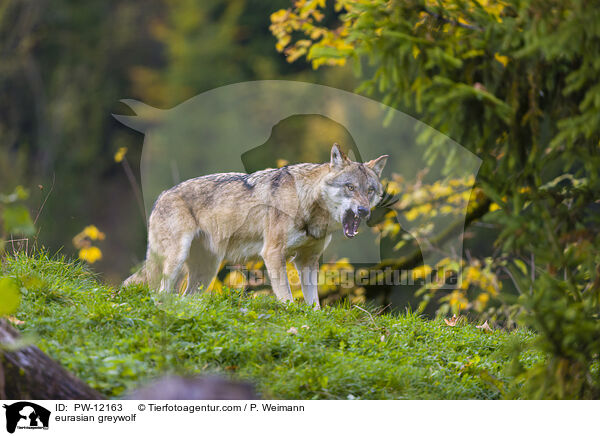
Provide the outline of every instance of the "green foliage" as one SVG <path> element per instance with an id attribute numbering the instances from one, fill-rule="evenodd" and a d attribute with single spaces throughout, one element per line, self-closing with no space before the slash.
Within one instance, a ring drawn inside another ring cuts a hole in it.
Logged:
<path id="1" fill-rule="evenodd" d="M 13 233 L 25 235 L 30 235 L 34 233 L 35 229 L 29 213 L 28 209 L 22 205 L 15 205 L 11 207 L 5 207 L 3 211 L 3 221 L 5 234 Z"/>
<path id="2" fill-rule="evenodd" d="M 159 43 L 164 51 L 165 62 L 164 69 L 151 66 L 137 66 L 132 69 L 135 92 L 147 103 L 161 107 L 172 107 L 204 91 L 232 83 L 259 78 L 268 78 L 289 73 L 300 68 L 287 65 L 279 59 L 272 47 L 270 35 L 267 30 L 270 12 L 286 4 L 286 0 L 259 1 L 255 0 L 207 0 L 200 3 L 194 0 L 177 1 L 163 0 L 164 15 L 150 27 L 154 41 Z"/>
<path id="3" fill-rule="evenodd" d="M 0 279 L 0 317 L 3 316 L 9 315 L 16 311 L 19 306 L 20 302 L 20 294 L 19 289 L 14 279 L 9 277 L 5 277 Z"/>
<path id="4" fill-rule="evenodd" d="M 57 188 L 46 204 L 38 223 L 44 243 L 55 248 L 71 246 L 68 241 L 84 224 L 90 222 L 97 209 L 106 207 L 105 192 L 115 182 L 108 182 L 106 177 L 113 165 L 109 155 L 105 157 L 107 145 L 113 141 L 115 134 L 110 122 L 110 114 L 120 99 L 129 94 L 128 70 L 131 66 L 148 61 L 149 56 L 145 48 L 148 20 L 158 12 L 157 1 L 149 0 L 140 8 L 131 2 L 93 0 L 84 4 L 60 0 L 52 4 L 22 0 L 3 2 L 0 11 L 0 39 L 3 49 L 0 79 L 0 191 L 19 183 L 31 188 L 32 200 L 41 203 L 50 191 L 54 178 Z M 21 230 L 30 230 L 22 212 L 10 216 L 25 225 Z M 43 191 L 37 188 L 43 184 Z"/>
<path id="5" fill-rule="evenodd" d="M 525 346 L 536 337 L 526 330 L 486 334 L 467 323 L 448 328 L 441 319 L 426 321 L 415 315 L 372 315 L 351 306 L 326 307 L 318 312 L 303 304 L 284 305 L 271 296 L 253 298 L 238 291 L 226 290 L 221 294 L 196 295 L 184 298 L 153 294 L 144 287 L 112 288 L 100 284 L 84 266 L 41 254 L 34 258 L 22 256 L 8 258 L 1 272 L 16 278 L 23 294 L 23 302 L 16 316 L 25 323 L 18 327 L 26 334 L 38 337 L 36 344 L 92 386 L 110 397 L 118 396 L 142 382 L 163 373 L 200 374 L 211 372 L 254 381 L 265 398 L 326 399 L 426 398 L 431 399 L 499 398 L 515 382 L 504 370 L 513 348 Z M 541 353 L 527 353 L 519 361 L 527 368 L 542 361 Z"/>
<path id="6" fill-rule="evenodd" d="M 0 232 L 0 254 L 3 254 L 6 238 L 11 235 L 32 236 L 35 232 L 35 226 L 31 218 L 29 211 L 21 202 L 28 198 L 28 191 L 21 186 L 17 186 L 14 191 L 9 195 L 0 194 L 0 222 L 2 225 Z"/>
<path id="7" fill-rule="evenodd" d="M 520 295 L 517 301 L 504 294 L 503 315 L 526 323 L 541 332 L 539 346 L 553 354 L 547 366 L 536 369 L 542 376 L 527 380 L 538 397 L 560 398 L 599 398 L 598 383 L 600 316 L 600 215 L 597 208 L 600 189 L 600 90 L 597 79 L 600 75 L 600 11 L 583 0 L 512 0 L 506 1 L 420 0 L 402 1 L 364 0 L 334 1 L 340 20 L 336 29 L 322 25 L 319 16 L 324 2 L 305 0 L 289 10 L 272 14 L 272 31 L 290 61 L 304 54 L 314 65 L 340 65 L 340 56 L 371 65 L 366 69 L 357 68 L 365 79 L 360 91 L 381 97 L 385 104 L 406 110 L 453 138 L 484 160 L 477 180 L 486 197 L 497 203 L 501 209 L 484 217 L 485 222 L 497 229 L 495 267 L 508 274 Z M 451 158 L 425 135 L 420 137 L 432 162 L 441 158 L 454 165 Z M 303 32 L 308 39 L 291 39 Z M 335 47 L 335 56 L 322 47 Z"/>
<path id="8" fill-rule="evenodd" d="M 522 319 L 541 333 L 531 345 L 541 350 L 550 357 L 547 362 L 540 362 L 529 369 L 525 369 L 515 362 L 512 371 L 523 384 L 518 395 L 524 394 L 531 398 L 544 399 L 591 399 L 600 397 L 600 366 L 597 359 L 600 354 L 600 332 L 598 328 L 599 319 L 596 307 L 598 302 L 593 303 L 585 300 L 574 301 L 565 288 L 551 275 L 543 273 L 536 281 L 536 286 L 540 286 L 543 292 L 533 292 L 528 296 L 520 296 L 518 305 L 523 307 Z"/>

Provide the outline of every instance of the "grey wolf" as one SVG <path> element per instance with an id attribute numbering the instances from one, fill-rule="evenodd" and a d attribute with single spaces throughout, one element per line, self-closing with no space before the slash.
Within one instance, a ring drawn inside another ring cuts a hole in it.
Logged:
<path id="1" fill-rule="evenodd" d="M 333 232 L 341 229 L 346 237 L 351 238 L 357 234 L 361 220 L 369 218 L 371 209 L 377 205 L 385 192 L 379 179 L 389 156 L 385 155 L 365 163 L 353 162 L 334 143 L 329 162 L 320 164 L 303 163 L 249 173 L 223 173 L 207 175 L 185 181 L 161 193 L 157 199 L 149 219 L 146 260 L 142 268 L 126 280 L 123 284 L 144 283 L 163 292 L 171 292 L 183 272 L 188 272 L 187 291 L 210 285 L 223 261 L 238 263 L 260 257 L 264 260 L 274 293 L 279 300 L 286 301 L 293 299 L 287 276 L 286 261 L 292 259 L 298 271 L 305 303 L 319 307 L 317 288 L 318 260 L 330 241 Z"/>

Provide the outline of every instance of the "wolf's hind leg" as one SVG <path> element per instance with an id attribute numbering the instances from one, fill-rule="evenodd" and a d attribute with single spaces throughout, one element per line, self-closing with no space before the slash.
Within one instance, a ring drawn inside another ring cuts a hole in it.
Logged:
<path id="1" fill-rule="evenodd" d="M 144 265 L 137 271 L 130 276 L 123 282 L 123 286 L 128 286 L 134 284 L 142 284 L 147 283 L 147 278 L 146 265 L 144 262 Z"/>
<path id="2" fill-rule="evenodd" d="M 162 276 L 159 291 L 162 292 L 169 292 L 173 291 L 173 287 L 178 277 L 182 267 L 189 253 L 191 243 L 193 238 L 193 234 L 182 234 L 177 237 L 175 237 L 168 242 L 171 242 L 163 247 L 164 252 L 159 255 L 162 257 Z"/>

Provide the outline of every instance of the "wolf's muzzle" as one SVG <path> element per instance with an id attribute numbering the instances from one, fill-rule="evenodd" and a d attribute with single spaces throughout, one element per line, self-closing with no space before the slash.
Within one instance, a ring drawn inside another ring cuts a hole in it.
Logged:
<path id="1" fill-rule="evenodd" d="M 367 208 L 360 206 L 357 208 L 358 216 L 361 218 L 368 218 L 370 214 L 370 210 Z"/>

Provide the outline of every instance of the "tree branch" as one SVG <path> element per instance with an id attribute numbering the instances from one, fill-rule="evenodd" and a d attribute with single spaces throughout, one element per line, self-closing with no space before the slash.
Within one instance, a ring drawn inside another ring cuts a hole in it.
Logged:
<path id="1" fill-rule="evenodd" d="M 476 30 L 480 31 L 484 29 L 477 26 L 461 23 L 459 21 L 453 20 L 446 18 L 439 14 L 430 10 L 429 8 L 423 6 L 422 11 L 439 20 L 443 22 L 447 23 L 471 30 Z"/>

